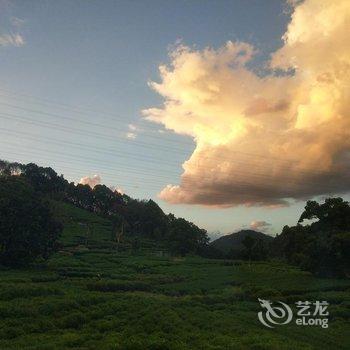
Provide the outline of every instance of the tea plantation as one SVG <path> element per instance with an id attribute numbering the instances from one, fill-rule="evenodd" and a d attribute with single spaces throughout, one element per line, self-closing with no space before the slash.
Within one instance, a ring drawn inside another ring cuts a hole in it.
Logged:
<path id="1" fill-rule="evenodd" d="M 168 256 L 163 247 L 151 241 L 141 241 L 139 249 L 132 249 L 132 239 L 125 238 L 122 248 L 118 251 L 112 248 L 110 222 L 85 211 L 66 204 L 56 203 L 56 212 L 63 222 L 65 227 L 62 239 L 62 249 L 47 262 L 39 263 L 29 269 L 0 269 L 0 350 L 20 349 L 35 350 L 53 349 L 146 350 L 172 350 L 198 349 L 202 350 L 251 349 L 259 350 L 268 349 L 350 349 L 350 281 L 338 279 L 318 279 L 308 273 L 278 262 L 251 263 L 225 260 L 211 260 L 192 256 L 181 258 Z M 329 302 L 329 327 L 311 326 L 299 326 L 294 323 L 267 328 L 259 322 L 257 315 L 261 309 L 258 298 L 284 302 L 293 307 L 296 300 L 308 301 L 325 300 Z"/>

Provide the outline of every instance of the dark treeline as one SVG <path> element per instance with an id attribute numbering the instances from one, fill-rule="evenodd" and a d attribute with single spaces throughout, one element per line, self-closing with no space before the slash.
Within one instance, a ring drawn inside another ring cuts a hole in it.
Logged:
<path id="1" fill-rule="evenodd" d="M 210 258 L 253 260 L 281 259 L 321 276 L 349 277 L 350 271 L 350 204 L 341 198 L 328 198 L 323 205 L 311 200 L 307 202 L 305 209 L 296 225 L 291 227 L 285 226 L 281 234 L 268 241 L 249 235 L 242 240 L 243 250 L 232 250 L 224 254 L 210 244 L 206 230 L 201 229 L 192 223 L 182 218 L 177 218 L 172 214 L 166 215 L 153 200 L 137 200 L 113 190 L 104 185 L 97 185 L 93 188 L 87 185 L 70 183 L 51 168 L 44 168 L 32 163 L 28 164 L 12 163 L 0 160 L 0 263 L 8 262 L 13 263 L 39 256 L 45 259 L 55 248 L 55 242 L 62 228 L 50 213 L 50 200 L 63 201 L 109 219 L 112 223 L 113 230 L 123 229 L 127 235 L 136 238 L 147 238 L 164 243 L 171 253 L 178 255 L 195 254 Z"/>
<path id="2" fill-rule="evenodd" d="M 333 276 L 340 277 L 350 277 L 350 208 L 349 203 L 341 198 L 327 198 L 323 204 L 320 204 L 315 201 L 308 201 L 297 225 L 291 227 L 285 226 L 281 234 L 276 236 L 271 245 L 271 255 L 284 258 L 288 263 L 293 264 L 321 276 L 329 277 Z M 309 220 L 309 224 L 305 224 L 305 220 Z"/>
<path id="3" fill-rule="evenodd" d="M 242 242 L 243 250 L 232 249 L 225 254 L 214 246 L 210 246 L 208 257 L 217 258 L 249 260 L 260 260 L 279 259 L 313 273 L 322 277 L 350 277 L 350 203 L 338 197 L 335 198 L 327 198 L 324 203 L 320 204 L 315 201 L 307 201 L 304 211 L 295 226 L 284 226 L 282 232 L 273 239 L 261 239 L 252 234 L 244 238 Z M 234 235 L 238 235 L 244 231 L 240 231 Z"/>
<path id="4" fill-rule="evenodd" d="M 2 199 L 10 194 L 5 189 L 11 184 L 11 188 L 28 187 L 27 192 L 35 193 L 36 205 L 41 208 L 37 199 L 41 199 L 40 205 L 45 206 L 42 202 L 53 200 L 64 201 L 107 218 L 112 222 L 114 230 L 122 226 L 126 234 L 163 241 L 172 253 L 182 255 L 190 253 L 195 254 L 202 250 L 209 242 L 206 230 L 201 229 L 194 224 L 182 218 L 177 218 L 172 214 L 166 215 L 158 205 L 153 200 L 137 200 L 113 190 L 104 185 L 97 185 L 93 188 L 87 185 L 75 184 L 66 180 L 63 176 L 57 174 L 51 167 L 41 167 L 31 163 L 27 164 L 13 163 L 5 161 L 0 161 L 0 173 L 1 183 L 0 194 Z M 20 202 L 20 196 L 24 197 L 23 191 L 18 192 L 18 202 Z"/>

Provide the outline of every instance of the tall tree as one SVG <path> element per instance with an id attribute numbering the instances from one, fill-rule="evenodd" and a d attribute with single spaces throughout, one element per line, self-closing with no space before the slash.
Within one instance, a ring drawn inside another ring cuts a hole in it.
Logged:
<path id="1" fill-rule="evenodd" d="M 45 259 L 57 248 L 56 241 L 63 227 L 54 220 L 48 208 L 40 199 L 38 195 L 24 179 L 16 176 L 9 177 L 0 177 L 0 263 L 11 266 L 22 265 L 32 261 L 39 256 Z"/>

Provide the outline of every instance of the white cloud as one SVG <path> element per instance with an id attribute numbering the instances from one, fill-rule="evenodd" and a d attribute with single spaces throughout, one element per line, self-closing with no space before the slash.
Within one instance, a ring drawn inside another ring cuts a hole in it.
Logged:
<path id="1" fill-rule="evenodd" d="M 79 184 L 88 185 L 92 188 L 94 188 L 96 185 L 101 184 L 101 179 L 100 175 L 95 175 L 91 177 L 87 176 L 80 179 Z"/>
<path id="2" fill-rule="evenodd" d="M 271 225 L 271 224 L 265 221 L 264 221 L 255 220 L 250 223 L 250 228 L 253 230 L 259 230 L 263 231 L 268 229 Z"/>
<path id="3" fill-rule="evenodd" d="M 138 127 L 136 125 L 132 124 L 128 124 L 128 127 L 129 131 L 125 134 L 126 138 L 131 139 L 136 139 L 138 130 Z"/>
<path id="4" fill-rule="evenodd" d="M 92 188 L 93 188 L 97 185 L 98 185 L 102 184 L 102 180 L 100 175 L 94 175 L 91 177 L 87 176 L 80 179 L 79 184 L 88 185 Z M 117 192 L 123 195 L 124 193 L 123 189 L 119 187 L 115 186 L 109 186 L 110 190 L 114 192 Z"/>
<path id="5" fill-rule="evenodd" d="M 276 206 L 287 205 L 290 199 L 303 200 L 317 195 L 347 192 L 350 188 L 350 115 L 349 107 L 350 85 L 350 2 L 346 0 L 307 0 L 301 3 L 290 1 L 294 7 L 281 49 L 273 53 L 269 62 L 272 72 L 264 77 L 259 76 L 246 66 L 254 55 L 255 49 L 250 44 L 239 42 L 228 42 L 219 49 L 207 48 L 201 51 L 180 44 L 170 54 L 171 64 L 160 66 L 161 81 L 149 85 L 164 98 L 163 108 L 152 108 L 142 111 L 148 120 L 161 124 L 177 133 L 192 136 L 196 143 L 196 148 L 191 156 L 183 165 L 184 170 L 179 185 L 168 185 L 160 193 L 160 198 L 171 203 L 201 204 L 227 207 L 242 204 L 249 206 L 255 205 Z M 294 74 L 280 74 L 281 70 L 292 70 Z"/>
<path id="6" fill-rule="evenodd" d="M 124 190 L 122 188 L 114 186 L 110 186 L 109 188 L 114 192 L 117 192 L 122 195 L 124 194 Z"/>
<path id="7" fill-rule="evenodd" d="M 24 45 L 25 43 L 23 36 L 20 34 L 16 33 L 14 34 L 0 34 L 0 46 L 14 46 L 19 47 Z"/>
<path id="8" fill-rule="evenodd" d="M 136 133 L 131 132 L 127 132 L 126 135 L 127 138 L 130 139 L 136 139 L 137 135 Z"/>

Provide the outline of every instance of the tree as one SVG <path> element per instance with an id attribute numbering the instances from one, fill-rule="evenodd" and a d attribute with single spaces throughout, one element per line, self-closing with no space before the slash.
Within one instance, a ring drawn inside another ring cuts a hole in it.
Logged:
<path id="1" fill-rule="evenodd" d="M 252 246 L 251 257 L 254 260 L 266 260 L 268 256 L 268 243 L 259 238 L 257 238 L 255 243 L 253 247 Z"/>
<path id="2" fill-rule="evenodd" d="M 339 197 L 335 198 L 327 198 L 323 204 L 320 204 L 315 201 L 307 201 L 304 212 L 302 214 L 298 222 L 301 223 L 306 219 L 311 220 L 317 220 L 317 226 L 322 229 L 343 230 L 350 230 L 350 207 L 348 202 Z"/>
<path id="3" fill-rule="evenodd" d="M 62 229 L 61 225 L 53 219 L 47 204 L 43 203 L 31 186 L 22 178 L 16 176 L 0 177 L 0 263 L 9 266 L 18 266 L 30 262 L 39 257 L 47 259 L 52 252 L 57 248 L 57 239 Z"/>
<path id="4" fill-rule="evenodd" d="M 70 183 L 52 169 L 38 166 L 32 163 L 28 164 L 12 163 L 0 160 L 0 176 L 20 178 L 27 182 L 38 195 L 44 198 L 68 202 L 78 207 L 95 213 L 112 221 L 112 240 L 116 240 L 116 246 L 120 243 L 124 234 L 148 238 L 167 243 L 174 251 L 181 254 L 198 253 L 201 248 L 203 252 L 208 244 L 207 232 L 202 230 L 192 223 L 182 219 L 177 219 L 172 215 L 166 215 L 154 200 L 137 200 L 115 191 L 104 185 L 97 185 L 93 188 L 87 185 Z M 120 230 L 122 222 L 124 229 Z"/>
<path id="5" fill-rule="evenodd" d="M 74 183 L 71 183 L 68 187 L 66 196 L 69 202 L 70 202 L 74 205 L 86 210 L 93 211 L 93 196 L 91 188 L 88 185 L 78 184 L 75 187 Z"/>
<path id="6" fill-rule="evenodd" d="M 190 253 L 196 253 L 208 244 L 209 239 L 208 238 L 206 230 L 200 229 L 194 224 L 182 218 L 175 218 L 171 213 L 169 216 L 170 221 L 169 226 L 167 239 L 169 243 L 170 249 L 173 254 L 177 254 L 184 255 Z"/>
<path id="7" fill-rule="evenodd" d="M 285 258 L 288 262 L 299 266 L 304 269 L 321 276 L 334 277 L 348 277 L 350 273 L 350 261 L 348 252 L 350 241 L 350 208 L 349 203 L 340 198 L 328 198 L 321 204 L 314 201 L 308 201 L 304 211 L 301 215 L 297 225 L 292 227 L 285 226 L 281 234 L 273 241 L 273 251 L 276 251 L 278 256 Z M 310 224 L 304 225 L 300 225 L 306 220 L 314 220 Z"/>
<path id="8" fill-rule="evenodd" d="M 146 200 L 141 201 L 132 199 L 133 200 L 129 200 L 126 206 L 126 211 L 125 216 L 130 226 L 131 231 L 136 234 L 140 234 L 146 236 L 150 238 L 159 239 L 163 238 L 167 230 L 167 225 L 168 221 L 167 217 L 159 206 L 155 202 L 151 200 L 145 201 Z"/>
<path id="9" fill-rule="evenodd" d="M 116 250 L 119 251 L 120 244 L 123 238 L 125 231 L 125 225 L 124 220 L 121 224 L 120 228 L 117 231 L 116 229 L 115 236 L 116 246 Z"/>
<path id="10" fill-rule="evenodd" d="M 252 252 L 253 248 L 256 243 L 256 240 L 253 238 L 249 236 L 247 236 L 243 239 L 242 243 L 244 246 L 247 252 L 248 258 L 250 263 L 251 260 L 252 254 Z"/>
<path id="11" fill-rule="evenodd" d="M 94 212 L 107 216 L 109 216 L 115 213 L 115 210 L 118 206 L 118 204 L 122 204 L 122 197 L 119 193 L 115 191 L 113 192 L 111 189 L 104 185 L 99 184 L 94 187 L 92 191 L 94 200 Z"/>
<path id="12" fill-rule="evenodd" d="M 67 187 L 68 183 L 63 177 L 58 175 L 52 168 L 48 167 L 40 167 L 33 163 L 28 164 L 19 166 L 20 172 L 20 176 L 26 178 L 27 182 L 33 187 L 33 189 L 41 194 L 56 194 L 62 191 Z"/>

